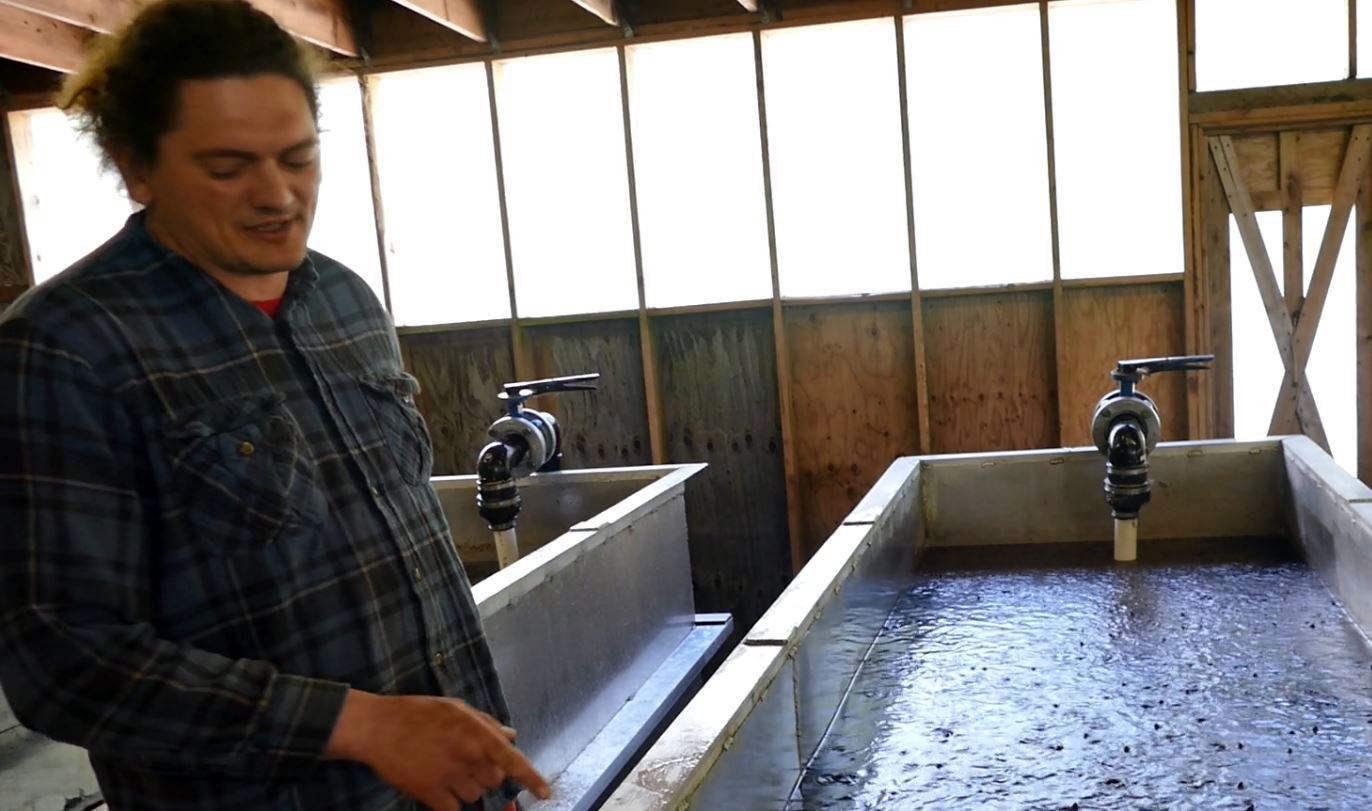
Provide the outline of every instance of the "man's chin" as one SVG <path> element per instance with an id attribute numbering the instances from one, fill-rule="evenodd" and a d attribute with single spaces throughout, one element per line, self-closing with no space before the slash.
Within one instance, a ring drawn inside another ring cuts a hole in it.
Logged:
<path id="1" fill-rule="evenodd" d="M 243 275 L 264 276 L 290 272 L 298 268 L 304 261 L 306 257 L 306 252 L 302 250 L 287 256 L 279 255 L 271 257 L 248 257 L 246 261 L 240 264 L 238 271 Z"/>

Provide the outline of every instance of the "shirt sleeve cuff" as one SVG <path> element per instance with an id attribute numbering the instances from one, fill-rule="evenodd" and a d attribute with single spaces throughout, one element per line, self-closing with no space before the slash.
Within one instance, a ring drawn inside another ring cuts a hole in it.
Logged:
<path id="1" fill-rule="evenodd" d="M 322 758 L 349 689 L 348 684 L 277 673 L 273 678 L 255 729 L 249 740 L 248 758 L 253 762 L 250 771 L 270 779 L 298 779 L 311 773 Z"/>

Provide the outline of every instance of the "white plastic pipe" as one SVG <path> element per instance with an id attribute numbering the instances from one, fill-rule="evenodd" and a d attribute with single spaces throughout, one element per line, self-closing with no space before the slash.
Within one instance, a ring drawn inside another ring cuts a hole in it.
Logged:
<path id="1" fill-rule="evenodd" d="M 1114 559 L 1119 562 L 1131 562 L 1136 560 L 1137 546 L 1138 518 L 1133 519 L 1114 519 Z"/>
<path id="2" fill-rule="evenodd" d="M 495 531 L 494 536 L 498 562 L 501 569 L 505 568 L 515 562 L 519 557 L 517 538 L 515 529 L 512 528 L 508 530 Z"/>

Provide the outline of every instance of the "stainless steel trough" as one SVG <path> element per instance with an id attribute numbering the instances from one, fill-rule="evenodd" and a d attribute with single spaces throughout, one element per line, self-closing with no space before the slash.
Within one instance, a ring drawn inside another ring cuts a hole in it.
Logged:
<path id="1" fill-rule="evenodd" d="M 792 793 L 838 712 L 850 684 L 898 598 L 916 579 L 916 556 L 932 547 L 1110 540 L 1112 521 L 1102 498 L 1103 459 L 1093 448 L 1010 453 L 898 459 L 632 770 L 603 807 L 615 811 L 661 811 L 681 809 L 774 809 Z M 1372 490 L 1341 470 L 1311 440 L 1301 437 L 1247 443 L 1227 441 L 1161 445 L 1153 456 L 1154 498 L 1142 514 L 1139 539 L 1211 539 L 1286 536 L 1365 632 L 1372 628 Z"/>
<path id="2" fill-rule="evenodd" d="M 729 615 L 696 615 L 692 596 L 685 507 L 687 481 L 704 468 L 703 464 L 562 472 L 535 476 L 520 483 L 524 504 L 518 527 L 522 559 L 498 571 L 492 536 L 475 511 L 475 477 L 439 477 L 433 481 L 452 527 L 455 544 L 475 583 L 474 591 L 520 736 L 520 746 L 554 784 L 555 799 L 527 806 L 542 811 L 592 808 L 693 686 L 732 631 Z M 83 750 L 46 740 L 19 727 L 0 695 L 0 811 L 63 808 L 67 799 L 98 791 Z"/>

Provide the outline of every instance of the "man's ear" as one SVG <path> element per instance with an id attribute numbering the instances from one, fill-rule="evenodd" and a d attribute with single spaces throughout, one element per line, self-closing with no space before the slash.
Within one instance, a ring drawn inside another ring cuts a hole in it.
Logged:
<path id="1" fill-rule="evenodd" d="M 110 157 L 120 174 L 130 198 L 139 205 L 145 207 L 152 203 L 152 193 L 150 180 L 151 170 L 147 163 L 135 156 L 132 150 L 126 147 L 119 147 L 111 150 Z"/>

